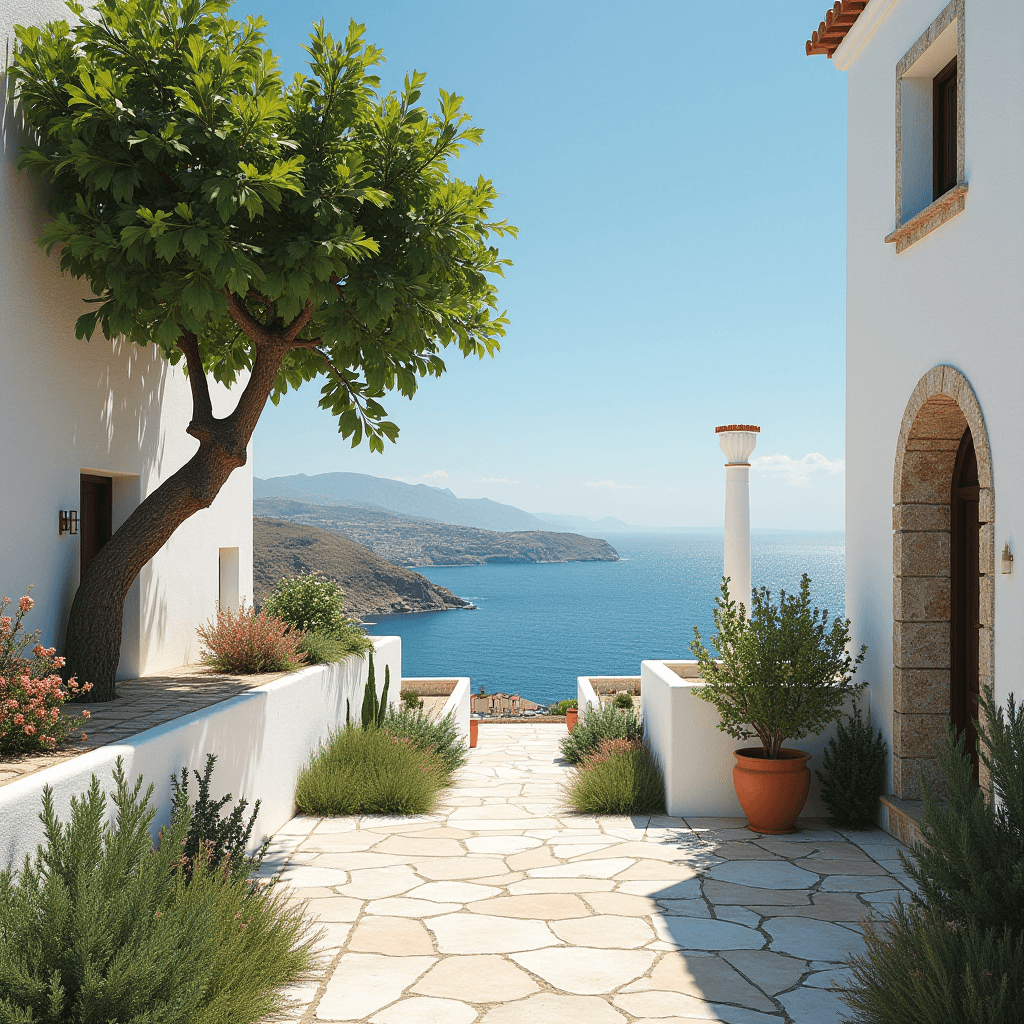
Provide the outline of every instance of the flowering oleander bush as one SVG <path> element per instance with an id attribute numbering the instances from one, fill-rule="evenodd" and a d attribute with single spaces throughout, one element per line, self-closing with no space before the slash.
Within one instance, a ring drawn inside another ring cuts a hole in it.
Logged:
<path id="1" fill-rule="evenodd" d="M 597 749 L 585 755 L 570 780 L 567 791 L 568 800 L 577 812 L 589 814 L 642 814 L 663 813 L 665 808 L 664 786 L 660 772 L 651 754 L 640 740 L 623 738 L 601 739 Z"/>
<path id="2" fill-rule="evenodd" d="M 247 608 L 243 599 L 238 610 L 218 609 L 215 620 L 209 621 L 197 629 L 202 649 L 201 658 L 204 663 L 222 672 L 247 674 L 290 670 L 304 663 L 306 658 L 300 647 L 305 634 L 265 611 Z"/>
<path id="3" fill-rule="evenodd" d="M 181 851 L 190 827 L 190 809 L 175 815 L 154 849 L 149 830 L 155 811 L 149 804 L 152 788 L 142 793 L 142 777 L 131 787 L 119 759 L 114 775 L 113 818 L 107 821 L 107 801 L 94 775 L 88 792 L 72 800 L 70 822 L 58 820 L 48 786 L 44 791 L 42 814 L 46 841 L 20 871 L 0 871 L 0 1020 L 12 1024 L 83 1024 L 115 1021 L 119 1024 L 251 1024 L 285 1008 L 280 989 L 302 977 L 310 965 L 313 938 L 303 918 L 303 909 L 275 887 L 257 884 L 205 856 L 197 857 L 186 875 Z"/>
<path id="4" fill-rule="evenodd" d="M 11 603 L 7 596 L 0 601 L 0 753 L 33 751 L 53 749 L 91 715 L 83 710 L 80 720 L 61 715 L 62 706 L 80 691 L 87 692 L 93 687 L 87 683 L 80 688 L 74 678 L 64 685 L 59 672 L 64 663 L 53 648 L 45 648 L 39 643 L 40 631 L 27 632 L 22 621 L 35 604 L 27 593 L 20 600 L 14 617 L 3 614 Z M 31 657 L 24 656 L 31 647 Z"/>
<path id="5" fill-rule="evenodd" d="M 263 603 L 262 610 L 284 621 L 291 627 L 305 633 L 300 647 L 310 663 L 316 664 L 341 660 L 353 653 L 365 654 L 372 648 L 372 642 L 358 622 L 346 616 L 343 610 L 343 591 L 336 583 L 315 573 L 282 579 Z"/>

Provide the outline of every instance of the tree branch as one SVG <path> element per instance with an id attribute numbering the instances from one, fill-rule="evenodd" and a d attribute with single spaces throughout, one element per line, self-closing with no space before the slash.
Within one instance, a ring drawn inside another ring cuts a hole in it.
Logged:
<path id="1" fill-rule="evenodd" d="M 193 332 L 183 329 L 177 341 L 177 346 L 184 353 L 193 401 L 193 412 L 191 421 L 185 431 L 201 441 L 209 435 L 213 417 L 212 403 L 208 382 L 202 364 L 197 337 Z"/>
<path id="2" fill-rule="evenodd" d="M 313 312 L 312 301 L 307 299 L 303 309 L 283 331 L 283 340 L 291 344 L 302 330 L 306 327 L 312 318 Z"/>
<path id="3" fill-rule="evenodd" d="M 258 347 L 272 344 L 275 339 L 273 334 L 263 325 L 253 318 L 245 306 L 244 302 L 225 286 L 224 291 L 227 298 L 229 313 L 241 329 Z"/>

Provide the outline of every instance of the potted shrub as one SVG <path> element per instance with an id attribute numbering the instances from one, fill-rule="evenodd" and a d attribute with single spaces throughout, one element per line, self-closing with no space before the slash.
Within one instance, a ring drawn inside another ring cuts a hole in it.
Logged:
<path id="1" fill-rule="evenodd" d="M 795 832 L 794 823 L 807 798 L 810 782 L 809 753 L 783 746 L 784 741 L 818 733 L 841 717 L 845 699 L 868 685 L 852 681 L 858 665 L 863 661 L 866 647 L 854 658 L 848 652 L 850 621 L 835 617 L 829 625 L 828 614 L 810 606 L 810 578 L 803 574 L 798 595 L 781 591 L 776 604 L 766 587 L 751 593 L 752 615 L 729 597 L 728 580 L 724 580 L 713 616 L 717 631 L 711 640 L 717 659 L 707 650 L 696 627 L 690 648 L 699 664 L 704 684 L 693 692 L 716 707 L 721 717 L 718 728 L 740 741 L 757 736 L 762 746 L 737 749 L 733 778 L 738 798 L 752 830 L 772 834 Z"/>

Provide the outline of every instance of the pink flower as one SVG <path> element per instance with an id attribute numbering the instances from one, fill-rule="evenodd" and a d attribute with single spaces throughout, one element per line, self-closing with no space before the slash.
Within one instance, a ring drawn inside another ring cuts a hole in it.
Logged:
<path id="1" fill-rule="evenodd" d="M 30 724 L 24 725 L 24 731 L 26 735 L 31 736 L 35 734 L 37 730 L 35 726 Z"/>
<path id="2" fill-rule="evenodd" d="M 87 719 L 91 718 L 91 714 L 92 713 L 87 710 L 83 710 L 82 713 L 82 717 L 83 719 Z"/>
<path id="3" fill-rule="evenodd" d="M 22 612 L 27 612 L 32 609 L 34 602 L 27 594 L 20 599 L 19 607 Z"/>
<path id="4" fill-rule="evenodd" d="M 19 713 L 15 715 L 13 721 L 15 725 L 19 726 L 24 725 L 24 715 Z"/>

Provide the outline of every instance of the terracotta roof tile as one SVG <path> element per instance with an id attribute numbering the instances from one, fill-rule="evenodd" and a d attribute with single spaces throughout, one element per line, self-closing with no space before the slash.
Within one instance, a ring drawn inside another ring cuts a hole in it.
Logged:
<path id="1" fill-rule="evenodd" d="M 867 0 L 836 0 L 832 8 L 826 11 L 825 18 L 806 42 L 805 49 L 807 55 L 825 55 L 831 57 L 867 5 Z"/>

